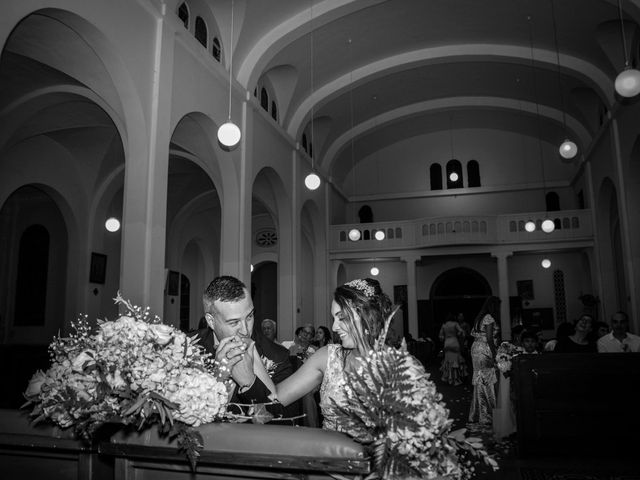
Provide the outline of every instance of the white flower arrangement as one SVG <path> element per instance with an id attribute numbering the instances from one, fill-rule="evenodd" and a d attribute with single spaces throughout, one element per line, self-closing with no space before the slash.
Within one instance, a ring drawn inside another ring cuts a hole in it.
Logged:
<path id="1" fill-rule="evenodd" d="M 97 428 L 108 422 L 135 424 L 140 428 L 157 424 L 161 434 L 177 438 L 179 447 L 185 450 L 193 469 L 202 446 L 202 437 L 192 427 L 225 418 L 229 389 L 209 355 L 197 345 L 196 340 L 171 326 L 162 324 L 157 316 L 151 317 L 148 309 L 133 306 L 118 294 L 115 302 L 125 306 L 128 312 L 114 321 L 98 320 L 97 332 L 93 333 L 86 316 L 81 316 L 72 325 L 75 332 L 68 337 L 56 337 L 50 346 L 51 366 L 46 372 L 37 371 L 29 383 L 25 396 L 35 423 L 48 420 L 63 428 L 73 427 L 76 435 L 89 440 Z"/>

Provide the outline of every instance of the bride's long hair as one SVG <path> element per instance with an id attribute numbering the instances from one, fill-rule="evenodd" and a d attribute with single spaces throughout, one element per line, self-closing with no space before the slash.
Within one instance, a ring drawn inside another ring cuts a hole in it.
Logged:
<path id="1" fill-rule="evenodd" d="M 345 323 L 350 333 L 355 340 L 356 346 L 360 353 L 364 353 L 372 349 L 381 332 L 384 327 L 386 318 L 391 314 L 393 305 L 390 299 L 382 290 L 378 281 L 370 278 L 364 278 L 351 281 L 337 287 L 334 293 L 334 300 L 339 306 L 345 317 Z"/>

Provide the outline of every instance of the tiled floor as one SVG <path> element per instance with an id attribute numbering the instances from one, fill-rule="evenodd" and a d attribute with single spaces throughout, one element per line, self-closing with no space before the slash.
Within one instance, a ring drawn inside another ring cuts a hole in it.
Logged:
<path id="1" fill-rule="evenodd" d="M 482 436 L 487 447 L 498 461 L 501 469 L 494 473 L 486 468 L 480 469 L 474 478 L 478 480 L 640 480 L 640 464 L 629 459 L 586 458 L 562 456 L 551 458 L 522 458 L 518 457 L 517 440 L 515 435 L 506 439 L 496 440 L 490 432 Z M 454 419 L 453 429 L 467 427 L 467 418 L 473 389 L 469 383 L 454 387 L 443 383 L 440 379 L 437 360 L 427 365 L 427 371 L 431 374 L 431 378 L 436 384 L 450 412 L 450 417 Z"/>

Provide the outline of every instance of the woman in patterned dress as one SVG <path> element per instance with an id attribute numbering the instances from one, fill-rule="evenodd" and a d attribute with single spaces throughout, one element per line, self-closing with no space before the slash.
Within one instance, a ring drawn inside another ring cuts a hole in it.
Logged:
<path id="1" fill-rule="evenodd" d="M 278 401 L 287 406 L 320 385 L 320 407 L 323 418 L 323 429 L 342 431 L 339 420 L 342 415 L 338 407 L 346 405 L 344 372 L 353 368 L 355 359 L 371 350 L 383 327 L 387 316 L 391 313 L 392 305 L 388 296 L 382 292 L 379 282 L 369 278 L 357 279 L 340 286 L 335 290 L 331 307 L 331 313 L 333 320 L 332 330 L 339 335 L 342 344 L 329 344 L 321 348 L 311 357 L 292 375 L 276 386 Z"/>
<path id="2" fill-rule="evenodd" d="M 471 349 L 471 354 L 473 369 L 472 383 L 474 388 L 468 421 L 472 423 L 479 423 L 484 429 L 492 426 L 493 410 L 496 406 L 496 397 L 495 386 L 497 379 L 495 366 L 497 327 L 495 319 L 500 303 L 500 298 L 492 296 L 486 300 L 477 316 L 471 333 L 474 339 Z"/>

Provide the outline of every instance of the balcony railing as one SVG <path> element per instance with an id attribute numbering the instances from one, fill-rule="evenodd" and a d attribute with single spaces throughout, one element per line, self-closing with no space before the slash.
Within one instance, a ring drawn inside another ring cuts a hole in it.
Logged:
<path id="1" fill-rule="evenodd" d="M 361 224 L 334 225 L 330 227 L 330 250 L 337 251 L 391 249 L 404 249 L 451 245 L 482 245 L 509 244 L 588 240 L 592 239 L 593 233 L 590 210 L 567 210 L 555 212 L 536 212 L 502 215 L 430 217 L 408 221 L 367 223 Z M 554 220 L 555 230 L 549 234 L 541 231 L 541 222 L 547 218 Z M 360 231 L 360 239 L 356 241 L 349 240 L 349 232 L 353 229 Z M 535 231 L 527 232 L 524 225 L 529 221 L 533 221 L 536 225 Z M 376 240 L 375 235 L 379 231 L 384 232 L 384 240 Z"/>

